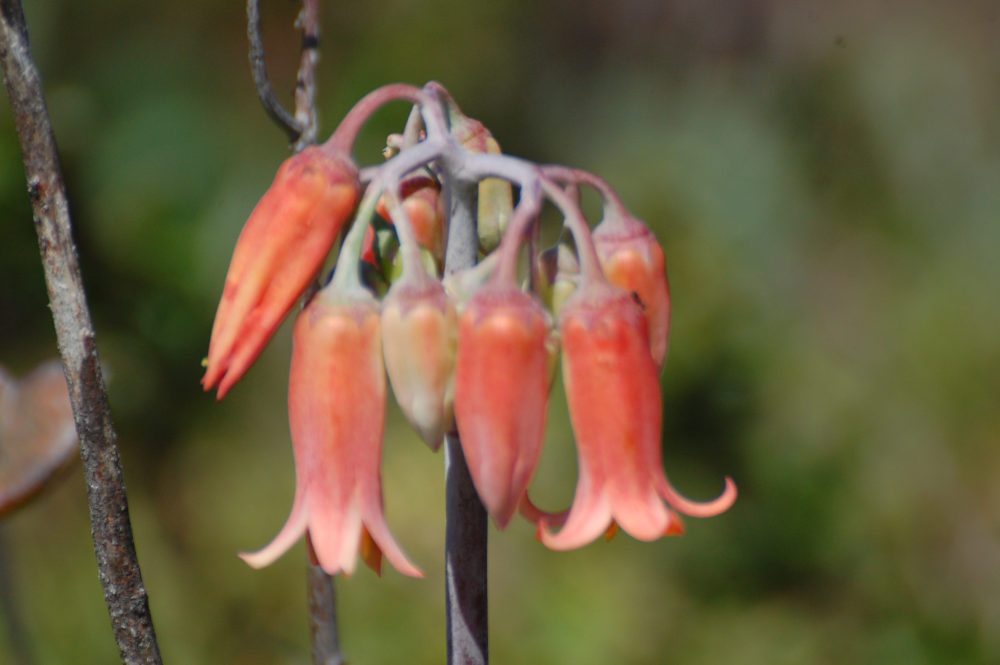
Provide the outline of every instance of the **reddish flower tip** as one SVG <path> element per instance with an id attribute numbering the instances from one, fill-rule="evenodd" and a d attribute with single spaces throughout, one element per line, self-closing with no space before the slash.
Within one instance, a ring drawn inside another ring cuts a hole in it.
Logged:
<path id="1" fill-rule="evenodd" d="M 344 224 L 349 218 L 357 202 L 360 190 L 356 168 L 348 157 L 334 156 L 315 145 L 287 159 L 279 169 L 274 181 L 249 217 L 237 241 L 211 335 L 206 372 L 201 382 L 205 390 L 217 388 L 220 400 L 249 368 L 282 320 L 316 275 Z"/>
<path id="2" fill-rule="evenodd" d="M 647 319 L 650 351 L 658 368 L 662 368 L 668 349 L 670 318 L 670 296 L 663 251 L 652 232 L 641 222 L 633 218 L 601 222 L 593 231 L 594 244 L 603 270 L 608 280 L 616 286 L 637 296 Z"/>
<path id="3" fill-rule="evenodd" d="M 412 226 L 412 231 L 418 244 L 427 249 L 439 264 L 443 263 L 446 236 L 444 203 L 441 196 L 440 185 L 431 177 L 424 175 L 417 175 L 408 178 L 402 182 L 401 191 L 403 199 L 401 203 Z M 395 223 L 391 216 L 384 196 L 379 199 L 376 210 L 379 215 L 391 223 Z"/>

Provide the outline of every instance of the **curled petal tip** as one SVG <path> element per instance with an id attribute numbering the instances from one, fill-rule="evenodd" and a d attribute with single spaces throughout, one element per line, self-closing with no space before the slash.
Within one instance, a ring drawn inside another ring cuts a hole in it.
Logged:
<path id="1" fill-rule="evenodd" d="M 246 564 L 255 569 L 261 569 L 270 565 L 284 554 L 288 548 L 277 548 L 270 545 L 259 550 L 251 552 L 239 552 L 238 555 Z"/>
<path id="2" fill-rule="evenodd" d="M 526 491 L 518 506 L 518 511 L 526 520 L 537 525 L 544 520 L 546 527 L 556 528 L 560 527 L 564 524 L 569 511 L 567 510 L 557 513 L 551 513 L 537 507 L 531 500 Z"/>
<path id="3" fill-rule="evenodd" d="M 241 552 L 237 555 L 251 567 L 258 569 L 268 566 L 279 558 L 291 548 L 306 533 L 307 523 L 307 514 L 300 497 L 296 497 L 289 517 L 285 524 L 276 536 L 265 547 L 253 552 Z"/>
<path id="4" fill-rule="evenodd" d="M 679 493 L 666 478 L 662 481 L 660 490 L 661 494 L 670 506 L 679 512 L 690 516 L 702 518 L 716 516 L 728 510 L 734 503 L 739 492 L 733 480 L 728 475 L 725 479 L 725 486 L 721 494 L 714 499 L 703 502 L 692 501 Z"/>

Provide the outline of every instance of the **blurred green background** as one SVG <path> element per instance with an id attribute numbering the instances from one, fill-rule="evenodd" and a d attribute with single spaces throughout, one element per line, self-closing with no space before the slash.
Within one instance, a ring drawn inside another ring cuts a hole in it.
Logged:
<path id="1" fill-rule="evenodd" d="M 727 473 L 737 479 L 741 499 L 724 517 L 687 521 L 687 536 L 642 545 L 624 535 L 567 554 L 546 551 L 523 522 L 490 534 L 491 652 L 494 663 L 954 664 L 1000 662 L 1000 97 L 1000 2 L 732 0 L 350 1 L 326 2 L 319 93 L 324 137 L 362 93 L 386 82 L 441 80 L 469 114 L 486 122 L 507 151 L 536 161 L 568 163 L 605 176 L 666 248 L 675 306 L 670 356 L 663 376 L 665 465 L 676 486 L 695 498 L 713 497 Z M 289 345 L 287 324 L 241 385 L 219 404 L 198 385 L 211 322 L 236 234 L 288 150 L 283 133 L 268 121 L 255 96 L 247 65 L 243 2 L 206 0 L 142 3 L 30 0 L 26 10 L 67 179 L 80 253 L 119 432 L 137 544 L 165 663 L 309 663 L 302 545 L 264 572 L 250 570 L 234 554 L 267 543 L 288 515 L 294 482 L 284 405 Z M 442 462 L 409 432 L 392 406 L 383 474 L 389 524 L 428 579 L 411 581 L 388 568 L 381 580 L 365 569 L 339 584 L 343 647 L 352 665 L 444 662 Z M 78 463 L 49 491 L 1 523 L 19 615 L 38 663 L 111 663 L 117 659 L 94 563 L 82 476 Z M 0 362 L 19 375 L 56 352 L 17 142 L 6 101 L 0 111 Z M 551 399 L 548 443 L 533 491 L 548 508 L 569 504 L 576 465 L 560 389 Z M 296 4 L 264 1 L 265 35 L 274 87 L 289 101 L 297 62 Z M 374 164 L 385 132 L 399 131 L 408 109 L 392 106 L 371 122 L 356 156 Z M 0 633 L 0 663 L 11 662 L 9 636 Z"/>

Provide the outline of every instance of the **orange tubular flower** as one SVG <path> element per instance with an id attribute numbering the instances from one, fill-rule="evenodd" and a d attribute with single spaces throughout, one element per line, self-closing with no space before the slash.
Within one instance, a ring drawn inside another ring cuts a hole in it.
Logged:
<path id="1" fill-rule="evenodd" d="M 239 555 L 254 568 L 267 566 L 283 554 L 308 530 L 317 561 L 328 574 L 352 574 L 359 552 L 377 572 L 381 553 L 403 574 L 422 578 L 422 572 L 410 562 L 392 536 L 384 519 L 380 470 L 385 411 L 386 384 L 382 360 L 378 304 L 366 293 L 358 295 L 330 294 L 327 289 L 319 293 L 299 315 L 294 329 L 289 391 L 289 414 L 296 471 L 296 492 L 290 516 L 279 534 L 263 550 Z"/>
<path id="2" fill-rule="evenodd" d="M 383 346 L 386 368 L 397 401 L 408 420 L 432 450 L 439 448 L 447 431 L 453 428 L 454 372 L 458 325 L 456 311 L 439 282 L 427 278 L 421 282 L 399 281 L 391 288 L 383 303 L 382 314 Z"/>
<path id="3" fill-rule="evenodd" d="M 403 181 L 401 191 L 403 198 L 402 204 L 410 221 L 414 236 L 418 243 L 432 254 L 439 264 L 443 264 L 444 259 L 445 223 L 445 213 L 438 183 L 431 177 L 424 175 L 410 177 Z M 379 201 L 376 211 L 385 219 L 393 223 L 383 196 Z"/>
<path id="4" fill-rule="evenodd" d="M 670 321 L 670 297 L 663 251 L 652 232 L 639 220 L 629 217 L 622 219 L 607 219 L 593 230 L 593 240 L 603 270 L 607 278 L 612 284 L 637 295 L 646 314 L 651 353 L 657 368 L 662 369 L 667 351 Z"/>
<path id="5" fill-rule="evenodd" d="M 249 368 L 284 317 L 314 278 L 330 251 L 337 236 L 355 208 L 360 190 L 356 168 L 347 156 L 332 155 L 321 147 L 309 147 L 285 161 L 279 169 L 274 181 L 251 214 L 239 237 L 227 275 L 224 289 L 213 326 L 203 387 L 208 391 L 218 386 L 218 399 L 222 398 Z"/>
<path id="6" fill-rule="evenodd" d="M 638 540 L 651 541 L 665 535 L 680 533 L 683 526 L 674 511 L 703 518 L 725 512 L 736 498 L 736 486 L 727 478 L 724 493 L 713 501 L 698 504 L 681 496 L 670 484 L 663 472 L 661 450 L 661 403 L 658 371 L 649 352 L 646 318 L 629 293 L 604 283 L 590 283 L 571 296 L 561 312 L 559 325 L 562 336 L 562 367 L 572 425 L 578 449 L 579 479 L 573 504 L 560 532 L 553 534 L 545 517 L 539 521 L 538 534 L 543 544 L 556 551 L 578 548 L 607 532 L 613 521 Z"/>
<path id="7" fill-rule="evenodd" d="M 552 349 L 551 324 L 548 314 L 532 297 L 513 287 L 489 285 L 470 298 L 460 319 L 455 382 L 455 415 L 462 446 L 473 482 L 485 506 L 499 527 L 505 527 L 525 493 L 539 459 L 545 426 Z"/>

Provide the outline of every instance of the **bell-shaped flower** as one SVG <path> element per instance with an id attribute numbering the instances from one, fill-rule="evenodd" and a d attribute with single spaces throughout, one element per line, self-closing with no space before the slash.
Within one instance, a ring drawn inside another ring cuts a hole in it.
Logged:
<path id="1" fill-rule="evenodd" d="M 593 231 L 593 240 L 603 270 L 609 282 L 627 291 L 637 295 L 647 318 L 651 353 L 658 369 L 662 368 L 667 353 L 670 321 L 670 297 L 663 250 L 647 226 L 633 217 L 612 217 L 601 222 Z"/>
<path id="2" fill-rule="evenodd" d="M 381 556 L 371 551 L 372 544 L 403 574 L 421 578 L 422 572 L 410 562 L 392 536 L 384 518 L 380 470 L 385 411 L 386 385 L 382 357 L 379 304 L 364 290 L 345 292 L 326 287 L 299 315 L 294 326 L 289 391 L 289 415 L 296 471 L 296 487 L 293 505 L 288 521 L 275 538 L 260 551 L 239 555 L 255 569 L 271 564 L 308 531 L 316 559 L 328 574 L 353 573 L 359 552 L 375 568 Z"/>
<path id="3" fill-rule="evenodd" d="M 393 284 L 383 301 L 382 310 L 383 349 L 386 368 L 396 399 L 406 418 L 432 450 L 439 449 L 445 434 L 454 427 L 454 374 L 458 329 L 457 312 L 440 283 L 419 272 L 423 279 L 410 280 L 405 277 Z"/>
<path id="4" fill-rule="evenodd" d="M 552 534 L 549 521 L 543 517 L 538 524 L 539 539 L 548 547 L 559 551 L 577 548 L 608 532 L 614 522 L 630 535 L 645 542 L 678 532 L 682 527 L 674 511 L 704 518 L 726 511 L 736 498 L 736 486 L 727 478 L 724 493 L 714 500 L 700 504 L 684 498 L 669 484 L 662 466 L 661 439 L 661 396 L 657 368 L 649 351 L 646 318 L 631 294 L 603 282 L 588 282 L 569 298 L 560 315 L 563 378 L 578 455 L 579 478 L 573 502 L 562 529 Z"/>
<path id="5" fill-rule="evenodd" d="M 512 286 L 491 283 L 474 294 L 466 304 L 460 318 L 455 383 L 455 416 L 463 450 L 471 476 L 480 498 L 498 526 L 505 527 L 525 493 L 538 462 L 545 430 L 551 360 L 554 349 L 550 317 L 536 300 Z"/>
<path id="6" fill-rule="evenodd" d="M 202 382 L 205 391 L 218 387 L 219 400 L 244 375 L 285 316 L 315 277 L 356 205 L 360 187 L 356 168 L 349 158 L 314 145 L 287 159 L 278 170 L 274 181 L 249 217 L 239 237 L 226 278 L 223 294 L 217 311 L 210 341 L 206 372 Z"/>

